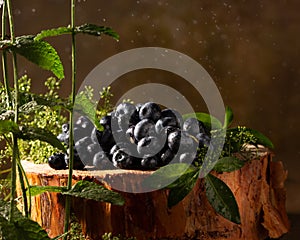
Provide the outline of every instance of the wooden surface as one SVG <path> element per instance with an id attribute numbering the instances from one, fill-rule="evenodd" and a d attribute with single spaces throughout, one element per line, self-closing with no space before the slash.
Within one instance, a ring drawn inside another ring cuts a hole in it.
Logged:
<path id="1" fill-rule="evenodd" d="M 160 190 L 152 192 L 135 194 L 131 193 L 121 192 L 126 202 L 124 206 L 115 206 L 105 203 L 99 203 L 91 200 L 73 199 L 72 209 L 82 225 L 86 239 L 100 240 L 103 233 L 110 232 L 128 237 L 135 236 L 138 240 L 149 239 L 248 239 L 254 240 L 280 237 L 289 230 L 289 224 L 285 209 L 285 200 L 286 195 L 284 185 L 287 175 L 281 162 L 272 162 L 271 154 L 266 152 L 258 159 L 249 161 L 242 169 L 231 173 L 214 174 L 225 182 L 230 187 L 236 198 L 239 207 L 241 218 L 241 225 L 235 224 L 218 215 L 207 201 L 203 182 L 200 178 L 192 192 L 181 202 L 171 209 L 167 209 L 167 190 Z M 33 197 L 32 218 L 40 223 L 48 232 L 52 238 L 63 232 L 64 211 L 64 197 L 56 193 L 45 193 L 39 196 Z M 31 185 L 56 186 L 66 186 L 67 180 L 67 170 L 54 171 L 46 165 L 35 165 L 29 162 L 23 162 L 24 167 Z M 121 181 L 128 176 L 135 176 L 136 181 L 132 182 L 134 188 L 139 188 L 142 181 L 150 172 L 116 170 L 109 171 L 74 171 L 73 182 L 83 179 L 100 183 L 112 178 Z"/>

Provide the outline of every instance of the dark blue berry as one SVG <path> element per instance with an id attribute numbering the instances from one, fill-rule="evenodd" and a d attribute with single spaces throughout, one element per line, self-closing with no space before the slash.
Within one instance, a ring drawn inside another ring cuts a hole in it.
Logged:
<path id="1" fill-rule="evenodd" d="M 137 149 L 138 153 L 142 155 L 143 156 L 148 155 L 153 156 L 157 154 L 161 149 L 164 145 L 161 143 L 157 137 L 150 136 L 148 137 L 143 138 L 138 142 Z"/>
<path id="2" fill-rule="evenodd" d="M 100 151 L 96 153 L 93 158 L 93 166 L 97 168 L 98 169 L 107 169 L 110 163 L 111 167 L 112 165 L 110 162 L 108 157 L 104 151 Z"/>
<path id="3" fill-rule="evenodd" d="M 141 120 L 145 119 L 149 119 L 155 122 L 159 119 L 160 119 L 161 115 L 161 109 L 159 105 L 155 103 L 151 102 L 148 102 L 141 106 L 141 107 L 139 111 L 139 117 Z"/>
<path id="4" fill-rule="evenodd" d="M 204 122 L 202 122 L 195 118 L 189 118 L 185 120 L 183 124 L 183 131 L 185 131 L 190 134 L 194 136 L 195 136 L 199 133 L 206 133 L 205 127 L 203 123 Z"/>
<path id="5" fill-rule="evenodd" d="M 155 126 L 153 121 L 148 119 L 143 119 L 135 126 L 134 131 L 134 136 L 137 141 L 138 141 L 143 138 L 146 137 L 155 135 Z"/>
<path id="6" fill-rule="evenodd" d="M 69 123 L 66 123 L 62 125 L 62 131 L 63 133 L 67 133 L 69 130 Z"/>
<path id="7" fill-rule="evenodd" d="M 65 154 L 63 153 L 55 153 L 55 154 L 49 157 L 48 159 L 48 163 L 50 167 L 56 170 L 60 170 L 68 168 L 67 167 L 67 165 L 65 161 Z"/>
<path id="8" fill-rule="evenodd" d="M 181 132 L 180 130 L 174 130 L 176 131 L 172 132 L 168 135 L 168 146 L 173 153 L 176 154 L 180 146 Z"/>

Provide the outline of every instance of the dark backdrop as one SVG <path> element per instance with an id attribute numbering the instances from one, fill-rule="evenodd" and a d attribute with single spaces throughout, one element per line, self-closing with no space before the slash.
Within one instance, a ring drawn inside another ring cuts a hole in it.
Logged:
<path id="1" fill-rule="evenodd" d="M 276 159 L 283 161 L 289 172 L 287 184 L 288 194 L 287 208 L 289 212 L 300 213 L 300 193 L 299 189 L 300 179 L 299 169 L 300 153 L 300 112 L 299 108 L 300 92 L 299 76 L 300 50 L 300 17 L 299 13 L 300 5 L 299 0 L 225 1 L 198 1 L 194 0 L 184 1 L 175 0 L 171 1 L 134 0 L 120 1 L 78 0 L 76 16 L 77 25 L 87 22 L 110 26 L 120 34 L 121 40 L 117 42 L 105 36 L 98 38 L 87 36 L 77 36 L 78 60 L 78 82 L 82 81 L 89 72 L 100 62 L 113 55 L 132 48 L 157 46 L 174 49 L 190 56 L 204 66 L 215 81 L 223 97 L 225 104 L 231 106 L 235 114 L 235 125 L 239 124 L 248 126 L 261 131 L 273 140 L 275 148 Z M 69 1 L 55 0 L 33 0 L 27 1 L 15 0 L 13 4 L 16 34 L 34 34 L 45 28 L 69 25 Z M 147 70 L 126 74 L 113 87 L 115 99 L 138 82 L 165 81 L 171 85 L 175 82 L 178 89 L 187 91 L 185 82 L 161 71 Z M 62 36 L 54 39 L 50 39 L 61 55 L 65 68 L 66 78 L 63 83 L 62 95 L 66 95 L 70 88 L 70 37 Z M 32 78 L 35 92 L 43 91 L 43 81 L 50 73 L 41 70 L 20 58 L 19 63 L 20 76 L 26 73 Z M 191 91 L 189 98 L 202 111 L 205 107 Z"/>

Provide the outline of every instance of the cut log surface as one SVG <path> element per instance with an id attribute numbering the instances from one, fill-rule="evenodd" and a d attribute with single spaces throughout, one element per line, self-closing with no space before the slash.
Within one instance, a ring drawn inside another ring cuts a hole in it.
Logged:
<path id="1" fill-rule="evenodd" d="M 86 239 L 99 240 L 106 231 L 128 237 L 134 236 L 137 240 L 150 239 L 245 239 L 257 240 L 280 237 L 290 229 L 285 207 L 286 194 L 284 186 L 287 174 L 281 162 L 273 162 L 271 153 L 266 151 L 261 153 L 258 159 L 254 159 L 246 163 L 242 169 L 229 173 L 212 173 L 227 184 L 234 194 L 238 204 L 241 217 L 241 224 L 235 224 L 218 215 L 206 199 L 204 183 L 203 179 L 198 180 L 195 187 L 184 200 L 169 210 L 167 204 L 168 190 L 161 190 L 145 193 L 132 193 L 120 192 L 125 199 L 125 206 L 114 206 L 110 204 L 75 198 L 72 203 L 72 209 L 82 226 Z M 63 232 L 64 212 L 64 197 L 58 193 L 51 193 L 47 192 L 32 198 L 32 219 L 38 222 L 48 232 L 51 237 L 55 237 Z M 87 180 L 106 185 L 107 179 L 114 179 L 121 182 L 128 176 L 136 176 L 130 187 L 139 188 L 143 179 L 152 173 L 147 172 L 128 170 L 112 170 L 110 171 L 74 171 L 73 182 L 80 180 Z M 67 170 L 56 171 L 44 164 L 38 165 L 23 161 L 23 165 L 31 185 L 54 186 L 66 186 L 67 180 Z"/>

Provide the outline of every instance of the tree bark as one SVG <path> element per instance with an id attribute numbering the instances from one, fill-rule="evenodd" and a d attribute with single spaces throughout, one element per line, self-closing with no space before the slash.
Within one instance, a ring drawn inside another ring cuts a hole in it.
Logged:
<path id="1" fill-rule="evenodd" d="M 86 239 L 99 240 L 106 231 L 128 237 L 135 236 L 138 240 L 149 239 L 245 239 L 257 240 L 269 238 L 278 238 L 289 231 L 289 223 L 285 208 L 286 192 L 284 186 L 287 174 L 281 162 L 273 162 L 271 153 L 265 152 L 258 159 L 254 159 L 246 163 L 242 169 L 229 173 L 212 173 L 227 184 L 234 194 L 238 204 L 241 218 L 241 224 L 234 224 L 217 214 L 206 199 L 205 190 L 203 179 L 199 179 L 192 191 L 182 202 L 170 209 L 167 206 L 168 190 L 162 190 L 137 194 L 121 192 L 125 199 L 125 206 L 116 206 L 106 203 L 100 203 L 90 200 L 74 198 L 72 204 L 72 209 L 82 226 Z M 46 193 L 32 198 L 32 219 L 40 223 L 48 232 L 51 237 L 55 237 L 63 232 L 64 211 L 64 198 L 60 193 Z M 23 162 L 24 167 L 31 185 L 56 186 L 66 186 L 67 180 L 67 171 L 63 170 L 57 171 L 51 169 L 46 165 L 38 165 L 28 162 Z M 99 178 L 105 185 L 105 178 L 115 178 L 118 182 L 128 175 L 134 174 L 137 178 L 134 187 L 139 188 L 141 181 L 151 172 L 111 170 L 113 171 L 98 171 L 90 176 L 88 171 L 74 171 L 73 181 L 86 180 L 100 183 Z"/>

